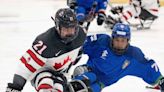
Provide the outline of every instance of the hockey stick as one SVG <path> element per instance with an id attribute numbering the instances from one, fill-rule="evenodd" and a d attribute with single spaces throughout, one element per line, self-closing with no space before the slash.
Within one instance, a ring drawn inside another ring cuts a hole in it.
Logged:
<path id="1" fill-rule="evenodd" d="M 145 24 L 149 24 L 149 26 L 145 27 L 146 26 L 142 27 L 138 27 L 142 24 L 128 24 L 132 27 L 138 28 L 137 29 L 137 30 L 150 29 L 150 27 L 152 23 L 143 23 Z"/>
<path id="2" fill-rule="evenodd" d="M 94 2 L 91 9 L 88 14 L 89 16 L 90 14 L 93 18 L 96 10 L 97 2 L 95 0 Z M 84 28 L 85 28 L 87 31 L 90 25 L 90 22 L 87 22 L 87 25 L 86 23 Z"/>
<path id="3" fill-rule="evenodd" d="M 151 87 L 153 86 L 145 86 L 146 89 L 153 89 L 160 90 L 159 86 Z"/>
<path id="4" fill-rule="evenodd" d="M 143 28 L 144 28 L 144 26 L 138 14 L 137 18 L 138 18 L 140 23 Z M 134 4 L 133 5 L 133 6 L 135 10 L 136 13 L 138 13 L 138 12 Z"/>

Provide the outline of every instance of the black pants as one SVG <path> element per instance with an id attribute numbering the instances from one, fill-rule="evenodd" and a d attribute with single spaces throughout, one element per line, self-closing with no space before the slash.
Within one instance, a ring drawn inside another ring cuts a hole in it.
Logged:
<path id="1" fill-rule="evenodd" d="M 146 20 L 154 20 L 158 18 L 159 17 L 152 14 L 145 9 L 141 8 L 141 12 L 139 16 L 141 18 L 139 19 Z"/>

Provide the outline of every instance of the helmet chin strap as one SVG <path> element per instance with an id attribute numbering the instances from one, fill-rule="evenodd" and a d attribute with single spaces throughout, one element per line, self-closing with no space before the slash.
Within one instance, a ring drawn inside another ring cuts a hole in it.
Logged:
<path id="1" fill-rule="evenodd" d="M 115 53 L 115 54 L 119 55 L 123 55 L 126 51 L 128 46 L 127 45 L 125 49 L 119 49 L 112 47 L 114 48 L 112 48 Z"/>
<path id="2" fill-rule="evenodd" d="M 129 46 L 129 42 L 127 45 L 124 49 L 119 49 L 114 47 L 113 44 L 113 39 L 110 44 L 110 46 L 113 52 L 117 55 L 123 55 L 125 53 Z"/>
<path id="3" fill-rule="evenodd" d="M 59 27 L 58 33 L 61 39 L 61 41 L 65 44 L 67 44 L 74 40 L 78 35 L 79 31 L 79 28 L 77 26 L 75 30 L 76 30 L 74 35 L 62 38 L 61 35 L 61 30 L 60 29 L 62 28 Z"/>

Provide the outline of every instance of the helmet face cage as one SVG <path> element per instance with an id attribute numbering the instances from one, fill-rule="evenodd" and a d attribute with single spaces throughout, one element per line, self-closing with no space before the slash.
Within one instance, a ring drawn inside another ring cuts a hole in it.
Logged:
<path id="1" fill-rule="evenodd" d="M 56 14 L 55 17 L 54 21 L 55 23 L 56 28 L 60 36 L 61 36 L 61 29 L 62 27 L 67 28 L 77 28 L 75 30 L 75 34 L 73 36 L 69 37 L 61 38 L 62 40 L 62 42 L 66 43 L 66 44 L 70 42 L 77 37 L 78 33 L 77 26 L 78 24 L 75 13 L 70 9 L 68 8 L 62 8 L 64 9 L 59 9 Z"/>
<path id="2" fill-rule="evenodd" d="M 112 35 L 112 39 L 113 39 L 118 37 L 122 37 L 127 39 L 129 41 L 131 37 L 130 29 L 129 25 L 127 25 L 120 23 L 119 23 L 115 24 L 115 26 L 113 28 Z M 112 40 L 111 45 L 113 51 L 118 55 L 122 55 L 127 49 L 129 45 L 128 43 L 126 47 L 127 48 L 121 49 L 115 48 L 113 45 L 113 40 Z"/>

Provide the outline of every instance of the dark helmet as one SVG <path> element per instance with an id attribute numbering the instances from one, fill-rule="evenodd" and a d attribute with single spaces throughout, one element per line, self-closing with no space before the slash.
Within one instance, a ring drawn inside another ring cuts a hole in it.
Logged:
<path id="1" fill-rule="evenodd" d="M 52 18 L 55 23 L 56 29 L 60 32 L 58 32 L 60 36 L 61 31 L 60 33 L 62 27 L 69 28 L 74 28 L 72 27 L 77 28 L 78 23 L 76 17 L 75 13 L 70 9 L 68 8 L 61 8 L 63 9 L 59 9 L 56 13 L 55 18 L 52 17 Z M 67 43 L 71 42 L 71 41 L 77 37 L 78 33 L 78 29 L 76 29 L 75 34 L 71 36 L 63 38 L 62 37 L 62 42 Z"/>
<path id="2" fill-rule="evenodd" d="M 76 27 L 78 23 L 76 17 L 75 13 L 70 9 L 68 8 L 61 8 L 63 9 L 59 9 L 56 13 L 54 21 L 57 28 L 58 29 L 60 29 L 60 27 L 64 27 L 67 28 L 72 27 Z"/>
<path id="3" fill-rule="evenodd" d="M 127 25 L 122 23 L 118 23 L 114 25 L 112 33 L 112 39 L 119 37 L 121 37 L 125 38 L 129 41 L 131 38 L 131 31 L 129 25 Z M 112 40 L 111 47 L 112 45 L 112 50 L 118 55 L 122 55 L 127 49 L 129 45 L 129 44 L 125 47 L 127 48 L 121 49 L 120 49 L 113 47 L 113 42 Z"/>

